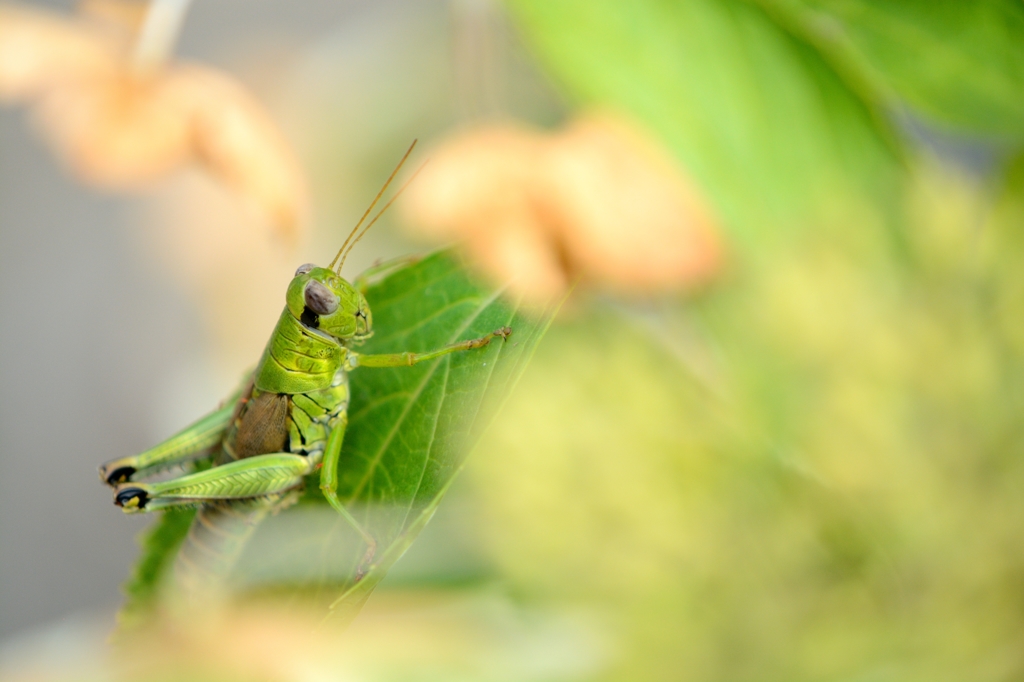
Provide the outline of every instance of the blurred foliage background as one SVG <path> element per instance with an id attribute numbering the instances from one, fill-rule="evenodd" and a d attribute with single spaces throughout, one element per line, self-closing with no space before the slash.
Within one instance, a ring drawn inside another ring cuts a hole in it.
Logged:
<path id="1" fill-rule="evenodd" d="M 1024 676 L 1024 424 L 1024 271 L 1018 262 L 1024 253 L 1024 6 L 1015 0 L 951 2 L 844 0 L 510 0 L 506 5 L 468 1 L 380 7 L 303 47 L 278 95 L 285 126 L 310 171 L 316 219 L 309 253 L 323 253 L 355 216 L 401 140 L 512 119 L 551 129 L 588 110 L 614 111 L 651 135 L 672 157 L 709 208 L 725 254 L 713 280 L 689 291 L 627 292 L 583 283 L 576 290 L 437 516 L 322 665 L 333 674 L 371 679 L 813 680 L 1012 680 Z M 243 229 L 217 232 L 242 223 L 214 190 L 189 176 L 145 202 L 147 252 L 199 300 L 209 346 L 204 392 L 190 392 L 159 421 L 171 427 L 201 399 L 215 399 L 263 344 L 292 262 Z M 414 248 L 416 234 L 388 227 L 361 248 L 375 256 Z M 643 238 L 644 223 L 621 223 L 621 249 Z M 202 26 L 202 8 L 218 0 L 199 0 L 189 21 Z M 242 269 L 253 287 L 236 292 Z M 268 678 L 302 679 L 293 669 Z M 268 48 L 248 63 L 266 63 Z"/>
<path id="2" fill-rule="evenodd" d="M 1020 165 L 1023 8 L 1018 3 L 734 2 L 515 3 L 512 11 L 545 65 L 576 103 L 620 106 L 656 131 L 710 196 L 733 246 L 730 270 L 714 288 L 688 301 L 593 301 L 588 313 L 553 331 L 471 473 L 485 511 L 487 545 L 511 583 L 535 600 L 601 605 L 621 648 L 609 679 L 1011 679 L 1021 674 L 1021 486 Z M 526 447 L 521 425 L 542 436 Z"/>

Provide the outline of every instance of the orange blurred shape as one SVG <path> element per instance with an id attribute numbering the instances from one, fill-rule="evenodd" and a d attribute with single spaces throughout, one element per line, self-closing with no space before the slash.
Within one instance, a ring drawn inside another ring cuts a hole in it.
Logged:
<path id="1" fill-rule="evenodd" d="M 512 279 L 521 293 L 536 300 L 559 295 L 577 278 L 595 287 L 628 293 L 649 293 L 692 289 L 710 280 L 721 269 L 723 255 L 715 220 L 687 177 L 660 144 L 620 117 L 602 113 L 580 117 L 560 132 L 544 133 L 510 125 L 491 126 L 467 131 L 439 146 L 418 181 L 410 186 L 405 207 L 412 222 L 424 233 L 437 238 L 463 238 L 470 255 L 483 269 L 499 279 Z"/>
<path id="2" fill-rule="evenodd" d="M 196 65 L 174 63 L 143 69 L 132 63 L 132 50 L 140 22 L 142 3 L 93 0 L 85 5 L 82 17 L 67 18 L 38 9 L 10 4 L 0 4 L 0 101 L 31 103 L 41 134 L 82 180 L 111 189 L 130 189 L 143 186 L 186 162 L 199 163 L 266 211 L 284 236 L 294 239 L 302 225 L 306 202 L 305 182 L 297 160 L 265 110 L 241 85 L 224 73 Z"/>

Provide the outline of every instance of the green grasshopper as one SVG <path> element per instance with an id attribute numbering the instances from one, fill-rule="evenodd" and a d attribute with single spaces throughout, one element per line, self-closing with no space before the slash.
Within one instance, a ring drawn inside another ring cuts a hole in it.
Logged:
<path id="1" fill-rule="evenodd" d="M 347 424 L 349 397 L 348 372 L 358 368 L 409 366 L 455 352 L 482 348 L 495 337 L 507 338 L 512 329 L 504 326 L 484 336 L 423 353 L 362 354 L 351 349 L 373 334 L 371 311 L 364 295 L 367 277 L 385 269 L 378 266 L 358 277 L 354 286 L 339 275 L 349 251 L 400 194 L 401 189 L 359 233 L 359 229 L 414 148 L 413 143 L 327 268 L 308 263 L 298 268 L 286 291 L 286 305 L 254 372 L 227 403 L 158 445 L 138 455 L 112 460 L 99 467 L 101 480 L 114 487 L 114 502 L 129 514 L 195 506 L 201 507 L 192 528 L 223 536 L 238 532 L 216 527 L 232 517 L 245 519 L 253 510 L 280 508 L 282 501 L 303 485 L 305 477 L 320 469 L 319 485 L 327 501 L 361 536 L 368 547 L 355 579 L 365 573 L 376 552 L 376 540 L 353 516 L 337 495 L 339 457 Z M 141 483 L 136 480 L 175 466 L 192 462 L 211 463 L 210 467 L 159 482 Z M 251 518 L 240 525 L 252 526 Z"/>

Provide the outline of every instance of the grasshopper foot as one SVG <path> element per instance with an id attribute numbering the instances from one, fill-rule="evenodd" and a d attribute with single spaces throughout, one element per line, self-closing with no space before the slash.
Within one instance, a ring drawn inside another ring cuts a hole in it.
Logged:
<path id="1" fill-rule="evenodd" d="M 374 568 L 372 562 L 375 556 L 377 547 L 375 542 L 374 542 L 368 546 L 367 550 L 359 564 L 356 571 L 354 582 L 359 582 L 368 573 Z"/>
<path id="2" fill-rule="evenodd" d="M 129 481 L 137 470 L 135 467 L 127 466 L 118 467 L 108 472 L 107 465 L 100 466 L 100 478 L 109 485 L 114 486 Z"/>
<path id="3" fill-rule="evenodd" d="M 115 494 L 114 503 L 126 512 L 138 511 L 144 509 L 149 500 L 149 495 L 147 491 L 139 487 L 131 486 L 118 489 Z"/>
<path id="4" fill-rule="evenodd" d="M 504 326 L 492 333 L 496 336 L 500 336 L 503 340 L 507 340 L 508 336 L 511 335 L 512 331 L 511 327 L 507 326 Z"/>

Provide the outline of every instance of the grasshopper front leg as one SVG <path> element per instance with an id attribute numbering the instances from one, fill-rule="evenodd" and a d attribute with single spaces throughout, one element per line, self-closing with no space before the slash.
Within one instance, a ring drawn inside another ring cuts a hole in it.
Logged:
<path id="1" fill-rule="evenodd" d="M 407 352 L 390 354 L 361 354 L 350 351 L 349 355 L 354 366 L 367 367 L 390 367 L 409 366 L 454 352 L 477 349 L 488 345 L 494 337 L 500 337 L 504 340 L 513 332 L 509 326 L 504 326 L 480 338 L 458 342 L 437 350 L 418 353 Z"/>
<path id="2" fill-rule="evenodd" d="M 143 477 L 158 470 L 200 458 L 220 442 L 234 412 L 234 401 L 230 401 L 227 405 L 208 414 L 162 443 L 138 455 L 110 460 L 99 467 L 99 474 L 102 481 L 112 486 L 129 481 L 136 476 Z"/>

